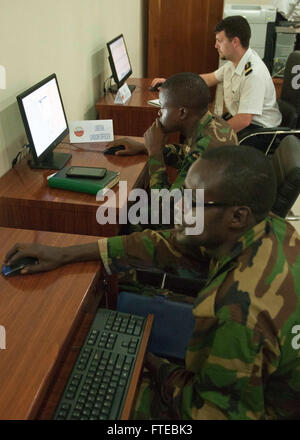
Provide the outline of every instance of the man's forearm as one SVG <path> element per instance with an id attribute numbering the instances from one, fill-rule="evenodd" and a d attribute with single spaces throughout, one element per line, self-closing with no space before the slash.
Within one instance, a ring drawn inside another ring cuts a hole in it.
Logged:
<path id="1" fill-rule="evenodd" d="M 234 116 L 227 121 L 228 123 L 237 133 L 243 129 L 247 127 L 251 124 L 252 118 L 252 114 L 238 114 Z"/>
<path id="2" fill-rule="evenodd" d="M 65 264 L 74 262 L 78 262 L 96 260 L 101 260 L 99 249 L 98 242 L 93 242 L 87 244 L 71 246 L 65 248 L 61 248 L 61 253 L 62 263 Z"/>
<path id="3" fill-rule="evenodd" d="M 208 87 L 213 87 L 217 85 L 219 81 L 216 78 L 214 72 L 210 72 L 212 73 L 201 74 L 199 75 L 206 83 Z"/>

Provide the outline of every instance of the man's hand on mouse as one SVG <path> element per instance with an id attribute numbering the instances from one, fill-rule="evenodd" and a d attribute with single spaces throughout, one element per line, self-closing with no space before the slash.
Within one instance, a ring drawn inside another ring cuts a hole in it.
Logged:
<path id="1" fill-rule="evenodd" d="M 47 271 L 51 270 L 68 263 L 95 260 L 99 260 L 100 258 L 98 243 L 96 242 L 82 245 L 63 247 L 57 247 L 45 245 L 37 243 L 26 244 L 26 243 L 16 243 L 11 250 L 6 254 L 4 264 L 11 265 L 17 262 L 20 258 L 27 257 L 33 257 L 38 259 L 38 264 L 27 266 L 26 268 L 22 269 L 21 274 L 29 274 Z"/>
<path id="2" fill-rule="evenodd" d="M 154 78 L 151 83 L 151 87 L 155 87 L 159 82 L 161 84 L 165 82 L 167 80 L 164 78 Z M 160 88 L 159 86 L 158 91 Z"/>
<path id="3" fill-rule="evenodd" d="M 126 155 L 134 155 L 142 153 L 146 153 L 147 151 L 143 143 L 134 140 L 126 137 L 122 138 L 120 138 L 113 141 L 108 144 L 107 143 L 106 149 L 110 149 L 110 148 L 115 146 L 124 145 L 125 149 L 115 152 L 115 155 L 121 155 L 119 156 Z"/>
<path id="4" fill-rule="evenodd" d="M 11 265 L 17 262 L 20 258 L 29 257 L 33 257 L 38 259 L 38 263 L 36 265 L 32 265 L 28 266 L 21 271 L 22 274 L 30 273 L 34 273 L 43 271 L 47 271 L 58 267 L 63 264 L 63 256 L 60 248 L 42 245 L 37 243 L 27 244 L 21 243 L 17 243 L 6 255 L 5 260 L 5 264 Z"/>
<path id="5" fill-rule="evenodd" d="M 148 155 L 152 157 L 158 155 L 162 154 L 163 147 L 164 147 L 167 141 L 168 135 L 163 131 L 162 126 L 158 117 L 154 122 L 148 129 L 144 134 L 145 146 L 148 152 Z"/>

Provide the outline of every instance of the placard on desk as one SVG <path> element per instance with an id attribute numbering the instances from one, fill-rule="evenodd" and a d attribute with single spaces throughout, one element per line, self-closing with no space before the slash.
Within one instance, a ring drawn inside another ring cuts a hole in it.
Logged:
<path id="1" fill-rule="evenodd" d="M 104 120 L 99 120 L 77 121 L 70 121 L 69 124 L 70 142 L 73 143 L 104 142 L 108 142 L 114 140 L 113 127 L 113 123 L 112 119 L 106 119 Z"/>
<path id="2" fill-rule="evenodd" d="M 131 96 L 131 92 L 127 84 L 126 83 L 121 87 L 119 88 L 114 102 L 116 104 L 124 104 L 128 101 Z"/>

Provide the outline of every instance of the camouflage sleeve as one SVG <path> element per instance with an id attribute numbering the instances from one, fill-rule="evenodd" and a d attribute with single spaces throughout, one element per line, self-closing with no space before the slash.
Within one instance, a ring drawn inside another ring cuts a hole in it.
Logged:
<path id="1" fill-rule="evenodd" d="M 179 419 L 196 419 L 200 420 L 223 419 L 233 419 L 237 420 L 258 419 L 264 417 L 264 396 L 263 381 L 273 371 L 267 371 L 266 366 L 269 358 L 278 359 L 278 347 L 265 339 L 256 331 L 252 330 L 241 324 L 231 320 L 219 320 L 217 325 L 206 336 L 205 341 L 199 346 L 199 331 L 196 339 L 191 339 L 187 356 L 193 359 L 196 371 L 192 372 L 176 365 L 163 362 L 158 359 L 156 380 L 163 405 L 168 407 L 168 413 Z"/>
<path id="2" fill-rule="evenodd" d="M 102 261 L 108 274 L 127 271 L 133 269 L 148 269 L 175 274 L 181 277 L 196 278 L 200 276 L 201 261 L 198 256 L 195 258 L 185 256 L 175 245 L 175 230 L 167 230 L 159 232 L 148 229 L 141 232 L 136 232 L 129 235 L 104 238 L 99 240 L 99 248 Z M 203 263 L 207 263 L 207 257 L 203 256 Z M 202 275 L 206 271 L 202 270 Z"/>
<path id="3" fill-rule="evenodd" d="M 149 157 L 148 161 L 149 177 L 150 177 L 149 184 L 150 189 L 161 189 L 166 188 L 168 189 L 170 185 L 165 164 L 162 155 L 158 155 L 160 156 L 153 156 Z"/>
<path id="4" fill-rule="evenodd" d="M 180 169 L 182 165 L 184 158 L 184 153 L 182 145 L 175 145 L 167 144 L 163 149 L 163 154 L 151 157 L 148 159 L 148 163 L 150 179 L 150 189 L 162 189 L 164 188 L 169 189 L 170 185 L 165 164 L 166 165 L 170 165 L 176 168 Z"/>
<path id="5" fill-rule="evenodd" d="M 184 148 L 183 150 L 183 145 L 179 144 L 168 144 L 164 146 L 163 151 L 164 161 L 166 165 L 169 165 L 174 167 L 178 169 L 180 169 L 182 165 L 182 163 L 185 157 Z"/>

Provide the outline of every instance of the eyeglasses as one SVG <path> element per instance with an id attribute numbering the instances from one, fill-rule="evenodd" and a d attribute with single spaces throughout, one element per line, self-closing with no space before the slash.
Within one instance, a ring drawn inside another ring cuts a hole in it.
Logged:
<path id="1" fill-rule="evenodd" d="M 204 202 L 203 205 L 205 207 L 228 207 L 236 205 L 238 203 L 227 203 L 221 202 L 207 201 L 209 202 Z M 192 201 L 192 207 L 196 207 L 198 206 L 196 202 L 193 199 Z M 187 189 L 183 186 L 182 185 L 180 189 L 182 193 L 183 194 L 184 194 L 184 190 Z"/>
<path id="2" fill-rule="evenodd" d="M 205 207 L 226 207 L 233 206 L 233 204 L 219 202 L 209 201 L 208 202 L 204 202 L 203 205 Z M 192 201 L 192 206 L 196 206 L 196 202 Z"/>

